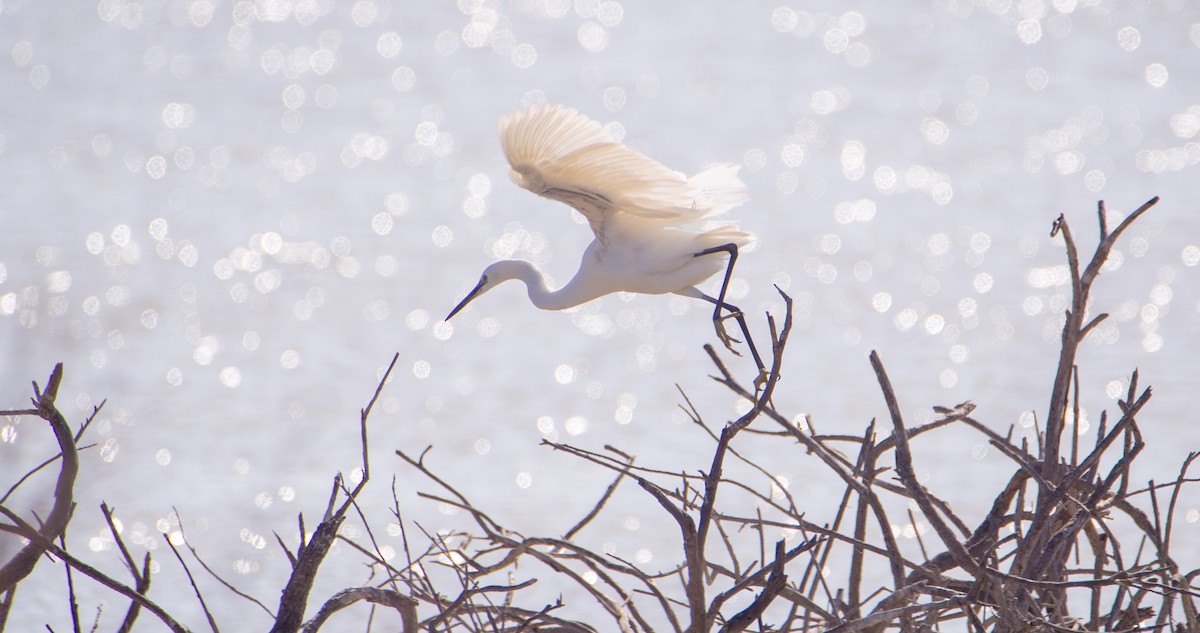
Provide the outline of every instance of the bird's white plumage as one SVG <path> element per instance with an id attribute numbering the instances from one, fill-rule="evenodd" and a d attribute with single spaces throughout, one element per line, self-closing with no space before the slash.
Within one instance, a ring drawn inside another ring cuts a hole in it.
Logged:
<path id="1" fill-rule="evenodd" d="M 745 186 L 737 175 L 738 166 L 718 163 L 689 178 L 615 141 L 600 124 L 569 108 L 556 105 L 541 105 L 516 112 L 500 120 L 502 146 L 511 168 L 510 174 L 514 182 L 536 194 L 568 204 L 585 216 L 599 240 L 607 245 L 614 231 L 648 230 L 653 225 L 682 227 L 724 212 L 743 203 L 748 198 Z M 741 234 L 736 243 L 743 244 L 750 240 L 749 234 Z"/>
<path id="2" fill-rule="evenodd" d="M 725 333 L 718 313 L 724 308 L 735 315 L 747 336 L 739 311 L 724 302 L 724 284 L 719 298 L 710 297 L 694 287 L 718 272 L 727 270 L 728 257 L 754 239 L 735 224 L 713 217 L 743 203 L 747 198 L 746 187 L 737 175 L 737 165 L 716 164 L 689 178 L 617 142 L 600 124 L 567 107 L 546 104 L 516 112 L 500 120 L 501 141 L 513 181 L 531 192 L 573 206 L 588 220 L 596 239 L 587 247 L 575 276 L 564 287 L 550 291 L 540 271 L 527 261 L 497 261 L 486 268 L 477 285 L 449 315 L 448 320 L 472 300 L 507 280 L 520 280 L 526 285 L 530 299 L 538 308 L 556 310 L 572 307 L 610 293 L 621 291 L 654 294 L 674 293 L 715 303 L 714 322 L 726 346 L 733 341 Z"/>

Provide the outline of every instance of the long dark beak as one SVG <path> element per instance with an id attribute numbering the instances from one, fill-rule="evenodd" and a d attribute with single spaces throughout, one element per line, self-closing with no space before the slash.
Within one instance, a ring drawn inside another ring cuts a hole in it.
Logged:
<path id="1" fill-rule="evenodd" d="M 465 298 L 452 310 L 444 320 L 448 321 L 459 312 L 471 301 L 476 297 L 486 281 L 485 279 L 481 279 L 475 288 L 467 294 Z"/>

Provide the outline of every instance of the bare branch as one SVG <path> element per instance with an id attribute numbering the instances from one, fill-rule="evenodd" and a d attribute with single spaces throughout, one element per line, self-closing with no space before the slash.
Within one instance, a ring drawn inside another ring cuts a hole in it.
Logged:
<path id="1" fill-rule="evenodd" d="M 74 508 L 73 488 L 79 468 L 79 461 L 74 437 L 66 420 L 56 407 L 55 401 L 63 375 L 63 364 L 57 363 L 48 380 L 45 392 L 41 391 L 34 381 L 34 414 L 49 423 L 59 446 L 62 463 L 54 492 L 54 504 L 38 532 L 40 539 L 32 539 L 0 568 L 0 593 L 6 593 L 32 572 L 45 549 L 40 543 L 52 543 L 64 533 Z"/>

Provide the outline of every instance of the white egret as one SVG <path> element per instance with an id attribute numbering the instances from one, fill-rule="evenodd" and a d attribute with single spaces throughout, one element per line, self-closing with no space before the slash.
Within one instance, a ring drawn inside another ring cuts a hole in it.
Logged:
<path id="1" fill-rule="evenodd" d="M 652 294 L 673 293 L 714 303 L 713 321 L 719 338 L 732 352 L 735 340 L 726 333 L 723 320 L 736 317 L 760 371 L 763 367 L 740 310 L 724 301 L 739 247 L 750 243 L 753 237 L 730 222 L 716 223 L 711 218 L 743 203 L 747 198 L 746 186 L 737 175 L 738 166 L 718 163 L 689 178 L 615 141 L 600 124 L 567 107 L 544 105 L 515 112 L 500 119 L 500 134 L 512 181 L 531 192 L 573 207 L 586 218 L 596 238 L 584 252 L 578 272 L 564 287 L 550 291 L 541 272 L 530 261 L 500 260 L 486 267 L 478 283 L 445 319 L 449 320 L 470 302 L 503 282 L 515 279 L 524 282 L 531 303 L 543 310 L 563 310 L 618 291 Z M 695 286 L 724 269 L 725 275 L 718 297 L 712 298 Z M 730 312 L 722 318 L 722 307 Z"/>

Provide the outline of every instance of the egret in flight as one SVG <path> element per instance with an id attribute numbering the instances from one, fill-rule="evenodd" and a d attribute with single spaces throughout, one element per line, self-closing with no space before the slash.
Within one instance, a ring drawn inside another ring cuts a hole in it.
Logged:
<path id="1" fill-rule="evenodd" d="M 542 274 L 530 261 L 502 260 L 487 266 L 474 289 L 445 317 L 449 320 L 470 302 L 504 282 L 516 279 L 525 283 L 530 301 L 541 310 L 563 310 L 614 292 L 679 295 L 701 299 L 714 305 L 713 322 L 719 339 L 731 352 L 736 341 L 725 330 L 724 319 L 736 318 L 760 371 L 764 366 L 751 339 L 741 311 L 724 300 L 739 248 L 750 243 L 754 237 L 730 222 L 714 222 L 711 218 L 743 203 L 749 197 L 735 165 L 716 164 L 689 178 L 617 142 L 600 124 L 570 108 L 543 104 L 500 118 L 500 137 L 514 183 L 536 194 L 569 205 L 585 216 L 596 238 L 584 251 L 578 272 L 565 286 L 551 292 Z M 695 287 L 724 269 L 724 280 L 715 299 Z"/>

